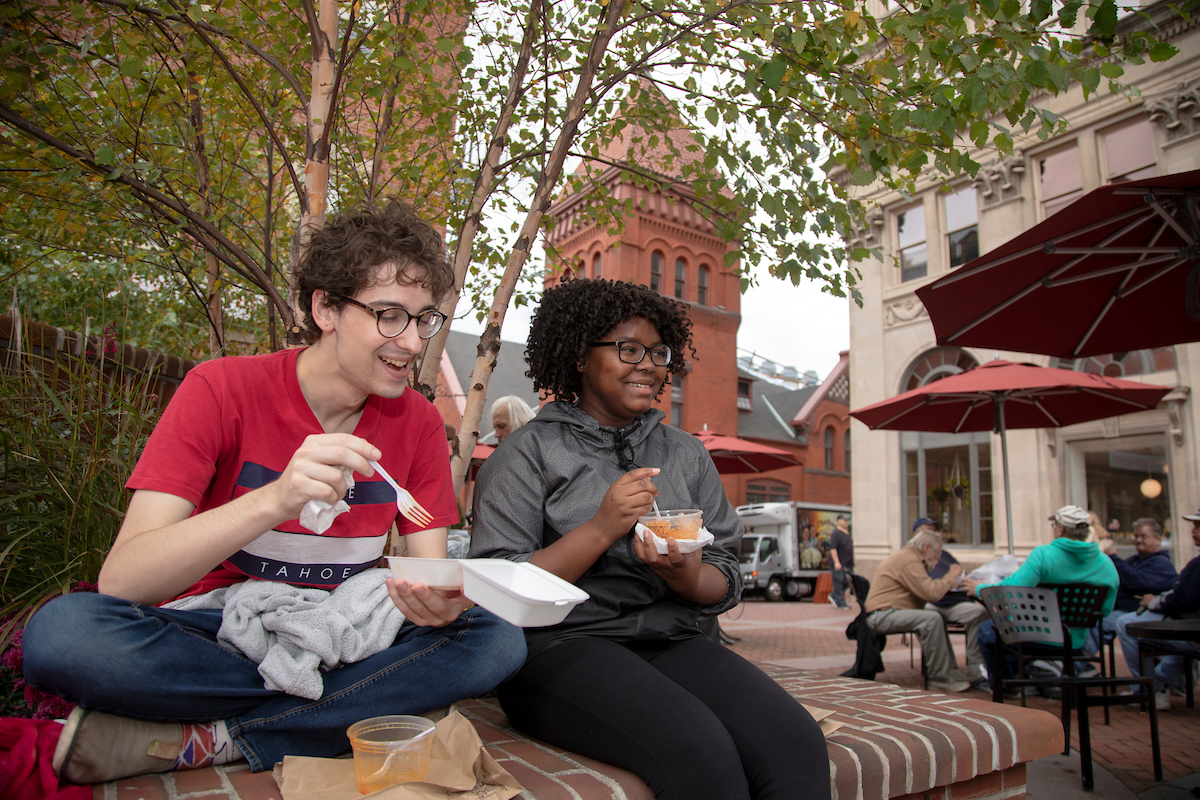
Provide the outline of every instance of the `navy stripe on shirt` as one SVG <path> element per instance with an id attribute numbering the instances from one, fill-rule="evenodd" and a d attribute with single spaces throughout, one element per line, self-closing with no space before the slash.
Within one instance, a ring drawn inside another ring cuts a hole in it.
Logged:
<path id="1" fill-rule="evenodd" d="M 366 505 L 396 502 L 396 493 L 389 484 L 381 480 L 376 481 L 361 480 L 356 482 L 355 486 L 349 489 L 343 499 L 350 505 Z M 264 466 L 250 462 L 244 462 L 235 485 L 250 490 L 258 489 L 278 479 L 282 474 Z"/>

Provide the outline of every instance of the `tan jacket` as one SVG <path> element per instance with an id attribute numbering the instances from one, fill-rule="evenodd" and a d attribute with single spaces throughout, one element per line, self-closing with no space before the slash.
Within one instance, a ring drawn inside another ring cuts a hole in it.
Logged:
<path id="1" fill-rule="evenodd" d="M 955 584 L 956 578 L 948 576 L 938 579 L 930 578 L 920 555 L 914 548 L 906 546 L 883 561 L 877 569 L 872 580 L 865 608 L 868 613 L 877 610 L 886 608 L 907 609 L 919 609 L 924 607 L 925 603 L 940 600 Z"/>

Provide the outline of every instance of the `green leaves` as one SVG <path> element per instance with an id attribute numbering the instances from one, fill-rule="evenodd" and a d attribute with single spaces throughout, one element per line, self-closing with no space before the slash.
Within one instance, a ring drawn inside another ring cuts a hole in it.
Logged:
<path id="1" fill-rule="evenodd" d="M 787 63 L 777 60 L 773 60 L 764 64 L 760 72 L 761 78 L 764 84 L 769 88 L 776 91 L 780 86 L 787 71 Z"/>
<path id="2" fill-rule="evenodd" d="M 1091 33 L 1103 41 L 1111 41 L 1115 35 L 1117 27 L 1118 11 L 1116 0 L 1091 0 L 1091 9 L 1089 13 L 1093 21 Z"/>
<path id="3" fill-rule="evenodd" d="M 1088 97 L 1124 78 L 1124 62 L 1172 58 L 1175 47 L 1116 19 L 1116 0 L 965 0 L 913 0 L 878 16 L 854 0 L 721 3 L 650 0 L 629 8 L 603 59 L 587 65 L 587 49 L 596 34 L 596 8 L 551 3 L 535 21 L 527 73 L 518 86 L 471 258 L 466 293 L 478 310 L 489 306 L 534 188 L 564 127 L 580 73 L 594 68 L 595 80 L 569 148 L 571 170 L 549 193 L 590 192 L 581 218 L 619 232 L 636 205 L 602 183 L 615 167 L 649 197 L 689 198 L 730 246 L 729 265 L 770 264 L 784 279 L 821 281 L 833 292 L 854 293 L 863 246 L 842 247 L 847 232 L 864 225 L 851 187 L 885 187 L 907 193 L 923 173 L 968 174 L 979 168 L 980 152 L 1012 152 L 1016 136 L 1050 137 L 1066 124 L 1037 104 L 1078 84 Z M 40 268 L 95 288 L 72 293 L 65 278 L 51 283 L 63 302 L 44 308 L 67 327 L 93 314 L 108 294 L 129 305 L 130 330 L 202 354 L 207 333 L 204 266 L 209 252 L 219 258 L 231 325 L 250 330 L 265 348 L 265 292 L 286 291 L 290 246 L 302 211 L 313 45 L 303 5 L 271 0 L 176 7 L 165 3 L 100 5 L 88 0 L 47 0 L 33 5 L 0 4 L 0 102 L 82 156 L 78 159 L 20 128 L 0 127 L 0 200 L 30 213 L 6 221 L 12 267 L 0 266 L 0 289 Z M 408 2 L 403 16 L 384 4 L 339 5 L 343 28 L 353 9 L 357 22 L 338 73 L 338 106 L 331 110 L 330 209 L 389 193 L 414 200 L 423 214 L 446 227 L 451 244 L 462 230 L 517 67 L 529 4 L 489 0 L 467 6 Z M 141 311 L 135 281 L 168 295 L 177 326 L 160 324 L 165 309 Z M 540 277 L 530 268 L 516 293 L 537 292 Z"/>

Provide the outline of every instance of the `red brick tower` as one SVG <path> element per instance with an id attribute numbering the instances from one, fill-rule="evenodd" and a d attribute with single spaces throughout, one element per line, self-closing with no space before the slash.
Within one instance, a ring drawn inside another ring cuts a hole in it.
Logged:
<path id="1" fill-rule="evenodd" d="M 740 286 L 736 266 L 724 267 L 724 257 L 729 247 L 713 226 L 693 205 L 694 196 L 687 182 L 678 181 L 649 188 L 635 183 L 621 167 L 596 164 L 581 166 L 577 174 L 585 177 L 591 191 L 564 195 L 548 210 L 557 223 L 545 238 L 550 254 L 547 286 L 569 273 L 581 277 L 621 280 L 641 284 L 683 301 L 688 306 L 696 357 L 687 352 L 688 370 L 683 376 L 672 376 L 673 383 L 656 404 L 668 415 L 665 421 L 694 433 L 704 428 L 736 437 L 738 431 L 736 335 L 740 324 Z M 641 144 L 651 139 L 634 126 L 628 126 L 622 139 L 605 150 L 603 157 L 662 175 L 664 143 L 655 148 Z M 611 233 L 606 221 L 596 222 L 589 211 L 592 200 L 601 193 L 618 201 L 629 201 L 620 233 Z M 673 133 L 676 153 L 695 145 L 685 132 Z"/>

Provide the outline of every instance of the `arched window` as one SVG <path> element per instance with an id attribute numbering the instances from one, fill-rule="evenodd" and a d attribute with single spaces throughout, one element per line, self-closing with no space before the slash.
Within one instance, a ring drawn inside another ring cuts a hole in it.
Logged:
<path id="1" fill-rule="evenodd" d="M 847 430 L 844 435 L 844 471 L 850 472 L 851 468 L 851 435 L 849 430 Z"/>
<path id="2" fill-rule="evenodd" d="M 948 376 L 960 373 L 978 365 L 977 360 L 967 352 L 955 347 L 939 347 L 927 352 L 910 366 L 900 387 L 900 392 L 906 392 Z"/>
<path id="3" fill-rule="evenodd" d="M 663 257 L 662 253 L 658 251 L 653 251 L 651 259 L 651 264 L 650 287 L 651 291 L 660 291 L 661 289 L 663 262 Z"/>
<path id="4" fill-rule="evenodd" d="M 1125 378 L 1138 375 L 1176 369 L 1176 358 L 1172 345 L 1150 349 L 1144 349 L 1115 354 L 1094 356 L 1080 359 L 1052 359 L 1051 366 L 1059 368 L 1102 375 L 1106 377 Z"/>
<path id="5" fill-rule="evenodd" d="M 709 269 L 707 266 L 700 266 L 698 271 L 697 292 L 697 301 L 699 305 L 708 305 Z"/>
<path id="6" fill-rule="evenodd" d="M 907 532 L 916 518 L 927 516 L 939 521 L 946 544 L 988 546 L 994 542 L 994 510 L 991 462 L 991 431 L 958 434 L 905 431 L 899 434 L 904 467 L 904 521 L 901 530 Z M 906 370 L 899 388 L 901 392 L 920 387 L 977 366 L 976 358 L 958 348 L 940 347 L 925 352 Z M 907 539 L 906 535 L 901 537 L 900 545 Z"/>
<path id="7" fill-rule="evenodd" d="M 824 464 L 826 470 L 834 470 L 834 459 L 833 455 L 834 439 L 834 428 L 831 426 L 826 428 L 824 436 Z"/>
<path id="8" fill-rule="evenodd" d="M 592 264 L 593 264 L 592 277 L 596 279 L 601 278 L 601 265 L 602 259 L 600 253 L 596 253 L 593 257 Z"/>
<path id="9" fill-rule="evenodd" d="M 685 299 L 685 281 L 687 268 L 687 264 L 685 260 L 681 258 L 676 260 L 675 269 L 674 296 L 678 299 Z"/>

